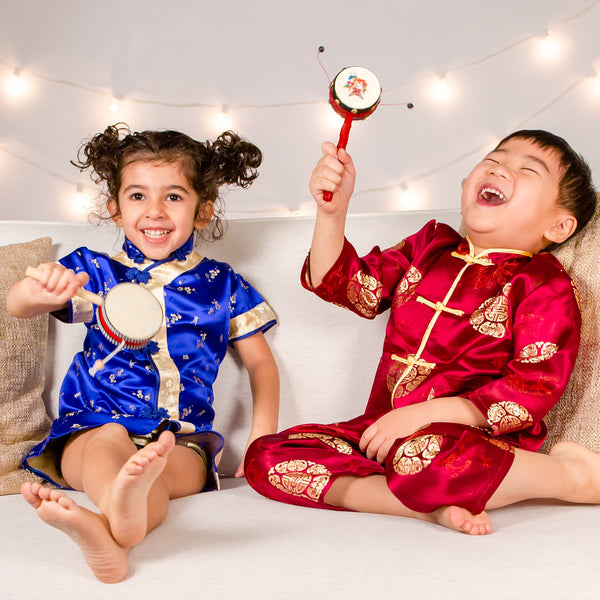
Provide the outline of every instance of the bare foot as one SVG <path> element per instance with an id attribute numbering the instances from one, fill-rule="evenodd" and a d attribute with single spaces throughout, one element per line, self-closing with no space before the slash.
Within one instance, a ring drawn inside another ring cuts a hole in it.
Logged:
<path id="1" fill-rule="evenodd" d="M 175 444 L 175 436 L 169 431 L 164 431 L 156 442 L 152 442 L 131 456 L 123 466 L 115 479 L 107 496 L 106 506 L 101 507 L 102 511 L 108 518 L 112 535 L 115 540 L 124 547 L 132 547 L 141 541 L 148 531 L 147 500 L 151 488 L 166 466 L 168 456 Z"/>
<path id="2" fill-rule="evenodd" d="M 550 451 L 549 455 L 558 460 L 565 466 L 566 480 L 564 493 L 558 499 L 576 503 L 600 503 L 600 454 L 586 448 L 576 443 L 567 441 L 556 444 Z"/>
<path id="3" fill-rule="evenodd" d="M 492 533 L 491 521 L 487 513 L 483 511 L 477 515 L 473 515 L 468 509 L 456 506 L 442 507 L 430 514 L 433 522 L 457 531 L 471 535 L 486 535 Z"/>
<path id="4" fill-rule="evenodd" d="M 85 508 L 80 506 L 71 498 L 57 490 L 44 487 L 36 483 L 24 483 L 21 488 L 21 494 L 36 511 L 43 521 L 67 534 L 80 548 L 86 561 L 97 578 L 101 581 L 107 583 L 115 583 L 120 581 L 127 575 L 127 558 L 128 550 L 118 545 L 111 535 L 106 518 Z"/>

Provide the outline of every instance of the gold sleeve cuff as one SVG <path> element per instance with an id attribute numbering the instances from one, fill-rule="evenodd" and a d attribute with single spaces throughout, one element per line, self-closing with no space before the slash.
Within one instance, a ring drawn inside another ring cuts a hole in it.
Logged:
<path id="1" fill-rule="evenodd" d="M 84 323 L 89 322 L 93 319 L 94 311 L 94 304 L 88 300 L 81 298 L 77 296 L 73 296 L 71 300 L 72 314 L 72 323 Z"/>
<path id="2" fill-rule="evenodd" d="M 266 302 L 262 302 L 250 310 L 232 319 L 230 323 L 229 340 L 234 341 L 252 334 L 258 331 L 268 324 L 276 322 L 277 318 L 273 310 Z"/>

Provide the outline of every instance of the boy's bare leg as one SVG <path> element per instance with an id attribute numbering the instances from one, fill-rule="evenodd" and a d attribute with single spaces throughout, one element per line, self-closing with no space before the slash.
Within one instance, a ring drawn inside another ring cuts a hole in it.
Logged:
<path id="1" fill-rule="evenodd" d="M 324 500 L 327 504 L 361 512 L 384 514 L 414 518 L 434 523 L 472 535 L 482 535 L 491 533 L 491 525 L 489 517 L 485 512 L 475 515 L 466 509 L 455 506 L 439 508 L 431 513 L 421 513 L 411 510 L 402 504 L 392 493 L 389 489 L 384 475 L 372 475 L 366 477 L 344 476 L 337 478 L 326 493 Z"/>
<path id="2" fill-rule="evenodd" d="M 41 519 L 48 524 L 57 528 L 71 537 L 80 548 L 88 564 L 98 579 L 106 583 L 115 583 L 122 580 L 125 576 L 127 571 L 127 559 L 128 549 L 119 546 L 111 535 L 106 517 L 93 512 L 79 506 L 75 501 L 59 491 L 44 487 L 36 483 L 24 483 L 21 489 L 22 495 L 37 512 Z"/>
<path id="3" fill-rule="evenodd" d="M 515 459 L 509 472 L 487 504 L 488 509 L 500 507 L 527 499 L 550 498 L 573 503 L 600 503 L 600 455 L 573 442 L 562 442 L 555 445 L 547 455 L 515 449 Z"/>

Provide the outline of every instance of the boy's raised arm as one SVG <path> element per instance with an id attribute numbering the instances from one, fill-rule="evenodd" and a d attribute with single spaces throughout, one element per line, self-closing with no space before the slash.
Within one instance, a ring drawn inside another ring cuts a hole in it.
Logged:
<path id="1" fill-rule="evenodd" d="M 322 147 L 323 155 L 313 171 L 310 181 L 309 188 L 317 205 L 317 213 L 309 261 L 311 282 L 314 287 L 318 286 L 325 275 L 333 265 L 341 253 L 344 243 L 345 221 L 349 203 L 354 187 L 356 174 L 353 162 L 351 158 L 344 149 L 338 150 L 335 145 L 329 142 L 325 142 Z M 333 198 L 329 203 L 322 198 L 325 191 L 333 192 Z"/>

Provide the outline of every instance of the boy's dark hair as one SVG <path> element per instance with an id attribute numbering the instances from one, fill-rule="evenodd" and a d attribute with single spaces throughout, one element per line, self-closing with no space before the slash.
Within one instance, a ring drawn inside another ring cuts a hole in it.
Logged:
<path id="1" fill-rule="evenodd" d="M 252 184 L 258 175 L 257 169 L 262 161 L 262 154 L 259 148 L 230 131 L 226 131 L 214 141 L 199 142 L 181 132 L 168 130 L 133 132 L 123 123 L 118 123 L 106 128 L 104 132 L 97 134 L 79 148 L 77 159 L 71 163 L 81 170 L 91 169 L 91 177 L 94 183 L 106 183 L 105 199 L 114 201 L 119 215 L 118 193 L 121 183 L 121 171 L 127 165 L 138 160 L 154 160 L 180 164 L 189 183 L 200 199 L 197 211 L 198 218 L 204 214 L 203 208 L 208 202 L 214 205 L 214 214 L 208 236 L 218 240 L 223 234 L 223 207 L 219 205 L 219 187 L 225 184 L 235 185 L 245 188 Z M 200 233 L 206 235 L 207 227 Z"/>
<path id="2" fill-rule="evenodd" d="M 541 148 L 554 150 L 559 155 L 562 171 L 559 183 L 559 192 L 557 200 L 557 204 L 571 213 L 577 220 L 577 226 L 573 236 L 580 231 L 588 222 L 594 214 L 596 207 L 596 190 L 593 182 L 590 168 L 582 156 L 575 152 L 563 138 L 544 130 L 520 130 L 506 136 L 497 146 L 498 149 L 511 139 L 523 139 L 532 141 Z M 560 244 L 552 244 L 547 250 L 556 247 Z"/>

